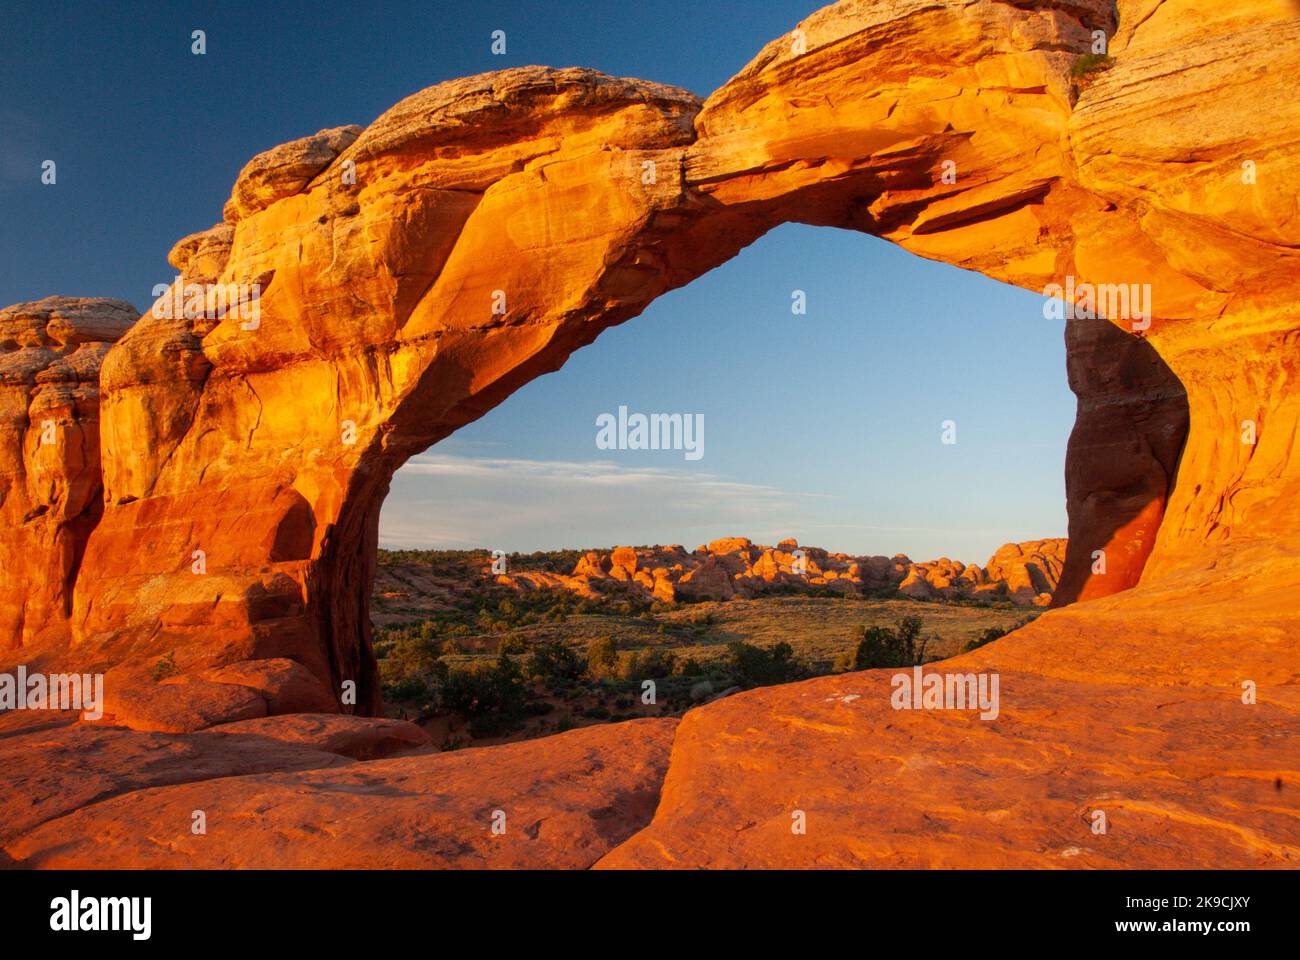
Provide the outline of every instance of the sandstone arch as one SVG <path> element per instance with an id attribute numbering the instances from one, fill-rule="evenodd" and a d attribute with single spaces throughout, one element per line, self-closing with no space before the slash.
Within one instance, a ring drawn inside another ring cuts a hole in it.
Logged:
<path id="1" fill-rule="evenodd" d="M 1283 176 L 1240 183 L 1244 159 L 1269 172 L 1294 164 L 1296 105 L 1279 95 L 1266 130 L 1253 121 L 1279 63 L 1276 35 L 1297 29 L 1276 4 L 1262 1 L 1199 20 L 1194 46 L 1184 29 L 1195 5 L 1089 2 L 1041 5 L 845 1 L 818 12 L 801 25 L 806 50 L 781 37 L 705 103 L 680 90 L 573 69 L 524 68 L 446 83 L 407 98 L 368 127 L 327 131 L 258 156 L 241 174 L 221 225 L 179 243 L 172 257 L 185 282 L 262 283 L 260 328 L 245 331 L 238 318 L 161 320 L 147 315 L 107 354 L 100 379 L 104 510 L 78 562 L 71 615 L 42 628 L 91 664 L 139 667 L 174 648 L 186 674 L 244 660 L 291 659 L 335 692 L 346 679 L 360 684 L 359 712 L 378 706 L 365 609 L 380 504 L 393 470 L 667 290 L 705 272 L 775 225 L 789 220 L 869 231 L 910 249 L 1035 290 L 1070 273 L 1083 282 L 1152 282 L 1157 316 L 1143 336 L 1187 386 L 1193 423 L 1170 504 L 1151 491 L 1139 526 L 1102 540 L 1132 561 L 1091 583 L 1072 553 L 1066 575 L 1086 597 L 1161 578 L 1242 573 L 1297 531 L 1285 505 L 1299 483 L 1292 451 L 1297 402 L 1286 395 L 1294 333 L 1296 200 Z M 1171 457 L 1135 435 L 1136 454 L 1102 482 L 1121 488 Z M 1071 76 L 1096 29 L 1111 37 L 1112 65 L 1092 76 Z M 1259 444 L 1244 448 L 1235 425 L 1244 418 L 1260 424 Z M 1184 68 L 1176 91 L 1156 78 L 1171 57 Z M 207 575 L 189 573 L 192 550 L 206 551 Z M 29 626 L 10 624 L 11 643 L 36 641 Z M 1223 343 L 1243 358 L 1243 370 L 1224 369 Z M 938 179 L 945 160 L 956 164 L 957 184 Z M 505 291 L 506 314 L 490 312 L 495 290 Z M 340 441 L 343 422 L 355 423 L 356 444 Z"/>
<path id="2" fill-rule="evenodd" d="M 940 715 L 886 716 L 887 678 L 872 672 L 750 692 L 689 713 L 678 728 L 653 824 L 605 855 L 602 865 L 1167 865 L 1193 853 L 1200 865 L 1278 865 L 1300 856 L 1291 743 L 1297 730 L 1295 589 L 1300 585 L 1296 390 L 1299 106 L 1290 81 L 1300 63 L 1300 25 L 1289 4 L 1268 0 L 1209 6 L 1193 0 L 1078 0 L 1047 4 L 843 0 L 804 22 L 805 52 L 779 38 L 704 104 L 679 90 L 576 70 L 528 68 L 443 84 L 403 101 L 365 130 L 329 130 L 257 157 L 242 174 L 221 225 L 180 242 L 171 257 L 188 282 L 262 283 L 261 324 L 144 317 L 107 353 L 99 379 L 64 376 L 79 385 L 60 423 L 83 423 L 98 398 L 104 514 L 86 523 L 83 479 L 12 493 L 34 468 L 8 460 L 4 557 L 49 561 L 74 591 L 0 608 L 10 660 L 109 667 L 117 720 L 148 729 L 191 729 L 258 713 L 335 709 L 341 682 L 360 684 L 359 713 L 375 709 L 375 687 L 363 630 L 379 503 L 394 469 L 668 289 L 705 272 L 775 224 L 789 220 L 869 231 L 917 252 L 1035 290 L 1068 274 L 1093 283 L 1151 282 L 1157 309 L 1138 343 L 1099 326 L 1079 326 L 1070 361 L 1086 382 L 1124 351 L 1157 352 L 1186 390 L 1189 430 L 1167 504 L 1153 481 L 1180 445 L 1158 410 L 1104 453 L 1130 449 L 1109 476 L 1075 473 L 1071 524 L 1086 493 L 1131 490 L 1140 522 L 1101 536 L 1133 554 L 1115 581 L 1078 583 L 1094 595 L 959 661 L 964 669 L 997 668 L 1010 697 L 996 726 Z M 112 842 L 152 862 L 261 863 L 257 825 L 181 854 L 118 829 Z M 82 812 L 77 823 L 183 822 L 194 800 L 181 788 L 136 792 Z M 123 853 L 56 819 L 41 837 L 6 846 L 23 860 L 53 849 L 70 864 Z M 10 426 L 31 418 L 32 354 L 6 368 Z M 1071 73 L 1097 28 L 1110 35 L 1111 63 L 1079 78 Z M 1124 826 L 1114 841 L 1090 839 L 1083 814 L 1104 803 Z M 1122 400 L 1178 404 L 1177 392 L 1134 377 Z M 255 777 L 211 785 L 228 805 L 270 788 Z M 1103 402 L 1081 413 L 1084 440 L 1110 434 Z M 158 655 L 174 650 L 181 676 L 157 685 L 147 675 Z M 86 361 L 122 332 L 97 321 L 88 325 Z M 792 847 L 790 804 L 809 805 L 811 832 Z M 303 841 L 295 855 L 316 866 L 340 855 Z M 276 817 L 307 822 L 321 813 L 286 799 Z M 1242 713 L 1241 681 L 1259 684 L 1259 709 Z M 335 778 L 281 774 L 273 789 L 294 797 L 294 783 Z M 394 761 L 366 778 L 410 775 L 416 761 Z M 482 756 L 517 772 L 519 749 Z M 207 574 L 189 573 L 192 550 L 206 551 Z M 945 159 L 957 164 L 956 185 L 935 177 Z M 1106 377 L 1083 387 L 1095 400 L 1110 394 Z M 1256 422 L 1257 443 L 1241 443 L 1241 421 Z M 496 289 L 508 294 L 504 317 L 489 310 Z M 353 421 L 357 443 L 342 443 L 341 421 Z M 640 182 L 645 160 L 655 161 L 655 184 Z M 6 317 L 25 331 L 35 310 Z"/>

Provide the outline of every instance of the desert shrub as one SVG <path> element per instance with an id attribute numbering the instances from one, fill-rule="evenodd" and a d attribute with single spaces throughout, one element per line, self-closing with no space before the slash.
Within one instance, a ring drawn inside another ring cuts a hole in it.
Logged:
<path id="1" fill-rule="evenodd" d="M 174 661 L 174 650 L 156 660 L 152 676 L 153 681 L 157 683 L 167 678 L 178 674 L 180 671 Z"/>
<path id="2" fill-rule="evenodd" d="M 458 713 L 470 720 L 470 733 L 474 737 L 491 735 L 516 724 L 523 713 L 526 697 L 522 674 L 518 664 L 505 654 L 492 665 L 478 664 L 450 669 L 441 689 L 441 703 L 444 708 Z"/>
<path id="3" fill-rule="evenodd" d="M 584 670 L 584 665 L 580 658 L 565 644 L 555 641 L 536 645 L 524 665 L 524 673 L 532 679 L 545 680 L 574 680 L 581 676 Z"/>
<path id="4" fill-rule="evenodd" d="M 518 553 L 510 555 L 509 559 L 511 570 L 533 570 L 568 574 L 583 556 L 585 551 L 573 550 L 554 550 L 552 551 L 539 551 L 528 554 Z"/>
<path id="5" fill-rule="evenodd" d="M 386 699 L 397 701 L 412 701 L 427 697 L 429 693 L 428 685 L 423 679 L 417 676 L 406 676 L 392 683 L 384 683 L 384 695 Z"/>
<path id="6" fill-rule="evenodd" d="M 1113 65 L 1113 58 L 1105 54 L 1088 53 L 1078 58 L 1071 67 L 1071 73 L 1073 77 L 1079 78 L 1098 71 L 1106 69 Z"/>
<path id="7" fill-rule="evenodd" d="M 379 634 L 374 645 L 385 697 L 397 701 L 407 701 L 427 696 L 429 683 L 446 677 L 448 668 L 441 655 L 448 644 L 437 637 L 435 624 L 426 621 L 423 625 L 387 630 Z"/>
<path id="8" fill-rule="evenodd" d="M 658 679 L 669 676 L 673 673 L 676 660 L 675 655 L 656 648 L 652 648 L 623 655 L 618 664 L 617 675 L 622 680 L 639 682 L 648 679 Z"/>
<path id="9" fill-rule="evenodd" d="M 511 636 L 502 640 L 499 645 L 499 653 L 510 655 L 521 655 L 527 652 L 527 643 L 522 637 L 516 636 Z"/>
<path id="10" fill-rule="evenodd" d="M 688 677 L 700 676 L 704 673 L 704 669 L 694 657 L 687 657 L 678 661 L 675 671 L 677 675 Z"/>
<path id="11" fill-rule="evenodd" d="M 798 665 L 793 659 L 793 648 L 783 640 L 768 650 L 738 640 L 728 644 L 728 659 L 736 684 L 747 689 L 754 687 L 785 682 L 794 678 L 798 672 Z"/>
<path id="12" fill-rule="evenodd" d="M 592 679 L 597 680 L 611 678 L 617 675 L 619 660 L 616 641 L 611 635 L 593 641 L 589 644 L 587 652 L 587 673 Z"/>
<path id="13" fill-rule="evenodd" d="M 583 716 L 592 719 L 596 719 L 605 720 L 609 719 L 611 715 L 609 710 L 603 706 L 596 705 L 591 707 L 586 708 L 583 712 Z"/>
<path id="14" fill-rule="evenodd" d="M 1008 631 L 1003 628 L 992 627 L 983 630 L 977 638 L 968 641 L 961 647 L 961 653 L 970 652 L 1006 635 Z"/>
<path id="15" fill-rule="evenodd" d="M 986 629 L 976 638 L 968 641 L 963 645 L 961 652 L 965 653 L 982 647 L 1030 623 L 1032 619 L 1025 619 L 1009 628 L 991 627 Z"/>
<path id="16" fill-rule="evenodd" d="M 854 646 L 848 653 L 836 659 L 835 670 L 858 670 L 910 666 L 923 662 L 926 641 L 922 641 L 918 649 L 917 643 L 923 624 L 919 617 L 904 617 L 898 621 L 894 628 L 858 625 L 854 632 Z"/>

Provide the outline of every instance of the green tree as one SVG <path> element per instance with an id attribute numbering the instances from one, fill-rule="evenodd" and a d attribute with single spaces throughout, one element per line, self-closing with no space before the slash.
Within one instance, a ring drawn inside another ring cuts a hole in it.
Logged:
<path id="1" fill-rule="evenodd" d="M 786 682 L 795 678 L 799 671 L 798 663 L 793 659 L 793 648 L 786 642 L 780 641 L 769 650 L 739 641 L 734 641 L 728 645 L 728 660 L 738 685 L 747 689 L 754 687 Z"/>
<path id="2" fill-rule="evenodd" d="M 672 654 L 656 648 L 650 648 L 637 652 L 626 654 L 619 664 L 618 673 L 622 679 L 637 682 L 649 679 L 660 679 L 672 675 L 676 664 L 676 657 Z"/>
<path id="3" fill-rule="evenodd" d="M 476 664 L 472 666 L 452 668 L 442 686 L 441 694 L 442 704 L 445 708 L 461 714 L 469 720 L 471 736 L 491 735 L 516 725 L 523 715 L 526 696 L 522 673 L 517 663 L 507 655 L 501 655 L 494 665 Z"/>
<path id="4" fill-rule="evenodd" d="M 918 649 L 917 641 L 924 625 L 918 617 L 904 617 L 898 621 L 893 629 L 887 627 L 858 625 L 853 634 L 854 646 L 848 653 L 836 660 L 836 670 L 861 670 L 881 668 L 909 667 L 923 662 L 926 641 L 922 641 Z"/>
<path id="5" fill-rule="evenodd" d="M 616 640 L 611 636 L 607 636 L 593 641 L 589 644 L 587 652 L 587 672 L 592 679 L 602 679 L 615 676 L 617 672 L 619 659 Z"/>
<path id="6" fill-rule="evenodd" d="M 552 641 L 536 645 L 524 664 L 524 673 L 531 678 L 541 680 L 575 680 L 582 674 L 584 666 L 579 657 L 566 645 L 557 641 Z"/>

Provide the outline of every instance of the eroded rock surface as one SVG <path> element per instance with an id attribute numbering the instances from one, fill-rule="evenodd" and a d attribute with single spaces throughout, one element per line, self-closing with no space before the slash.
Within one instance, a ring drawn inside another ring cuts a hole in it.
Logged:
<path id="1" fill-rule="evenodd" d="M 28 867 L 246 868 L 577 868 L 589 866 L 649 821 L 656 805 L 676 721 L 651 719 L 573 731 L 533 742 L 383 760 L 300 773 L 255 774 L 134 791 L 83 808 L 30 831 L 5 847 L 15 860 Z M 194 809 L 206 811 L 207 834 L 195 836 L 190 827 Z M 217 744 L 233 743 L 246 735 L 202 734 Z"/>
<path id="2" fill-rule="evenodd" d="M 51 297 L 0 309 L 0 524 L 0 565 L 7 587 L 0 596 L 0 660 L 17 647 L 68 640 L 67 623 L 75 580 L 86 540 L 102 512 L 99 371 L 106 353 L 137 319 L 139 311 L 124 301 L 101 298 Z"/>

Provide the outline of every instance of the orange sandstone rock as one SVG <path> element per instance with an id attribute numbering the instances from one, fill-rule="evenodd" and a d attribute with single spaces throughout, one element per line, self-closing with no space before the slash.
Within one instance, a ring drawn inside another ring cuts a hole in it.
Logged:
<path id="1" fill-rule="evenodd" d="M 299 744 L 358 760 L 371 760 L 432 747 L 430 736 L 415 724 L 396 719 L 360 717 L 332 714 L 294 713 L 228 723 L 210 728 L 207 733 L 225 735 L 253 735 L 291 744 Z"/>
<path id="2" fill-rule="evenodd" d="M 7 587 L 0 595 L 0 659 L 19 646 L 67 639 L 73 588 L 84 546 L 102 511 L 99 370 L 108 349 L 139 317 L 135 308 L 123 301 L 100 298 L 51 297 L 0 309 L 0 532 L 0 565 Z"/>
<path id="3" fill-rule="evenodd" d="M 352 764 L 331 754 L 325 755 L 347 766 L 307 773 L 254 774 L 130 792 L 54 819 L 3 846 L 7 853 L 24 867 L 269 868 L 587 867 L 648 822 L 654 812 L 676 721 L 647 719 L 572 731 L 537 741 Z M 191 834 L 191 812 L 205 810 L 207 835 Z M 203 734 L 218 749 L 248 736 Z"/>
<path id="4" fill-rule="evenodd" d="M 1292 172 L 1300 166 L 1300 18 L 1278 0 L 1029 3 L 842 0 L 803 21 L 799 45 L 780 37 L 703 104 L 682 90 L 575 69 L 520 68 L 441 84 L 403 100 L 359 134 L 329 132 L 262 154 L 240 176 L 221 227 L 177 247 L 181 281 L 259 286 L 260 316 L 143 317 L 123 336 L 131 311 L 103 303 L 64 322 L 48 302 L 5 310 L 0 377 L 8 433 L 0 559 L 12 586 L 0 611 L 5 661 L 122 671 L 109 693 L 128 722 L 182 729 L 262 715 L 275 699 L 262 689 L 203 678 L 231 664 L 282 659 L 299 664 L 347 713 L 375 714 L 380 704 L 367 615 L 380 505 L 394 470 L 664 293 L 711 269 L 779 223 L 794 221 L 871 232 L 914 252 L 1026 288 L 1149 285 L 1148 316 L 1067 325 L 1067 357 L 1080 409 L 1066 473 L 1071 530 L 1056 601 L 1083 599 L 958 662 L 1005 674 L 1000 719 L 889 710 L 882 675 L 843 676 L 716 701 L 686 717 L 653 825 L 611 852 L 654 803 L 656 777 L 619 780 L 633 724 L 487 750 L 380 761 L 356 772 L 283 773 L 212 781 L 229 813 L 268 810 L 260 828 L 157 845 L 138 824 L 184 824 L 196 786 L 145 789 L 81 809 L 4 844 L 12 859 L 34 865 L 300 864 L 305 865 L 582 864 L 969 865 L 1269 865 L 1294 864 L 1299 846 L 1293 774 L 1300 478 L 1296 303 L 1300 295 L 1300 219 Z M 482 822 L 489 794 L 527 810 L 509 842 L 438 840 Z M 747 548 L 708 557 L 675 584 L 730 584 L 756 558 Z M 32 407 L 79 440 L 41 461 Z M 282 843 L 286 831 L 318 839 L 344 819 L 366 830 L 344 844 Z M 1111 37 L 1106 69 L 1075 75 L 1097 29 Z M 1092 840 L 1084 818 L 1106 806 L 1118 829 Z M 911 563 L 896 557 L 867 571 L 903 583 Z M 183 673 L 155 683 L 147 667 L 170 654 Z M 808 807 L 808 835 L 789 834 L 790 806 Z M 1047 563 L 1017 560 L 1026 595 Z M 967 571 L 936 565 L 931 579 L 953 586 Z M 1243 713 L 1242 682 L 1258 683 L 1261 702 Z"/>

